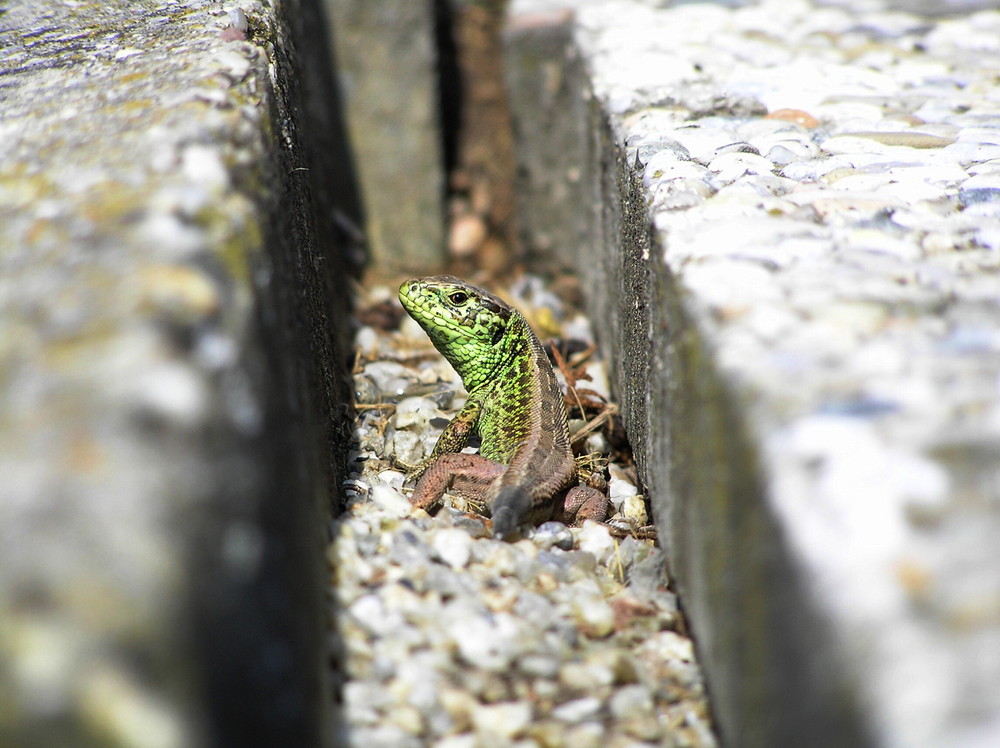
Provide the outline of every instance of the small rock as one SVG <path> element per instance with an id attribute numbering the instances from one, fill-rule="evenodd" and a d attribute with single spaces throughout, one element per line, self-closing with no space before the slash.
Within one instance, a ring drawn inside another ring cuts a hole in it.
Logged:
<path id="1" fill-rule="evenodd" d="M 565 729 L 565 745 L 574 748 L 604 748 L 607 744 L 605 731 L 602 725 L 592 722 L 584 723 L 584 724 L 569 726 Z"/>
<path id="2" fill-rule="evenodd" d="M 638 527 L 646 527 L 649 523 L 646 508 L 645 498 L 641 496 L 633 495 L 625 498 L 623 502 L 621 511 L 624 516 L 631 521 Z"/>
<path id="3" fill-rule="evenodd" d="M 374 634 L 382 636 L 389 635 L 403 627 L 404 623 L 402 619 L 398 614 L 387 611 L 382 601 L 377 595 L 368 594 L 355 601 L 349 608 L 350 615 L 364 628 Z"/>
<path id="4" fill-rule="evenodd" d="M 455 730 L 460 732 L 470 729 L 472 725 L 472 717 L 479 704 L 477 700 L 466 690 L 451 688 L 443 688 L 440 693 L 440 699 L 441 705 L 454 722 Z"/>
<path id="5" fill-rule="evenodd" d="M 532 706 L 526 702 L 511 702 L 486 705 L 477 705 L 472 712 L 471 718 L 477 733 L 509 739 L 521 734 L 532 720 Z"/>
<path id="6" fill-rule="evenodd" d="M 612 475 L 609 485 L 609 496 L 612 500 L 619 499 L 623 499 L 627 497 L 638 495 L 638 489 L 634 484 L 627 480 Z"/>
<path id="7" fill-rule="evenodd" d="M 248 20 L 244 11 L 239 8 L 229 9 L 227 13 L 230 27 L 239 31 L 245 32 L 248 28 Z"/>
<path id="8" fill-rule="evenodd" d="M 586 721 L 597 716 L 601 709 L 602 701 L 593 697 L 587 697 L 566 702 L 560 705 L 552 710 L 552 717 L 561 721 L 569 723 L 577 723 Z"/>
<path id="9" fill-rule="evenodd" d="M 220 301 L 219 291 L 211 279 L 203 272 L 193 267 L 182 265 L 156 265 L 143 270 L 138 279 L 141 297 L 140 303 L 154 313 L 180 323 L 192 324 L 218 312 Z"/>
<path id="10" fill-rule="evenodd" d="M 432 399 L 425 397 L 408 397 L 398 403 L 392 419 L 393 426 L 398 429 L 409 429 L 415 427 L 419 430 L 427 428 L 430 421 L 435 418 L 444 418 L 444 414 L 438 409 L 436 404 Z"/>
<path id="11" fill-rule="evenodd" d="M 405 481 L 405 475 L 399 471 L 393 470 L 385 470 L 378 473 L 378 478 L 380 483 L 391 486 L 392 488 L 399 489 L 401 488 Z"/>
<path id="12" fill-rule="evenodd" d="M 409 515 L 413 508 L 409 500 L 405 497 L 396 489 L 384 484 L 375 484 L 371 489 L 369 495 L 373 503 L 380 509 L 394 517 L 401 518 Z"/>
<path id="13" fill-rule="evenodd" d="M 909 131 L 901 132 L 867 132 L 857 132 L 843 133 L 844 136 L 864 138 L 889 146 L 899 146 L 919 149 L 942 148 L 955 142 L 955 138 L 943 137 L 926 133 Z"/>
<path id="14" fill-rule="evenodd" d="M 368 364 L 365 368 L 363 373 L 372 379 L 380 392 L 390 396 L 395 395 L 401 395 L 415 382 L 415 375 L 411 370 L 394 361 L 379 361 Z"/>
<path id="15" fill-rule="evenodd" d="M 229 173 L 222 160 L 221 155 L 216 148 L 203 145 L 188 145 L 181 153 L 181 169 L 183 173 L 190 181 L 214 192 L 221 192 L 229 186 Z M 228 57 L 240 65 L 242 69 L 249 69 L 249 62 L 240 55 L 228 55 Z"/>
<path id="16" fill-rule="evenodd" d="M 406 528 L 398 531 L 392 535 L 389 551 L 389 557 L 395 563 L 405 568 L 411 568 L 428 565 L 433 555 L 432 550 L 415 531 L 415 526 L 411 521 Z"/>
<path id="17" fill-rule="evenodd" d="M 367 404 L 379 403 L 381 396 L 378 387 L 371 377 L 363 374 L 353 376 L 356 403 Z"/>
<path id="18" fill-rule="evenodd" d="M 457 217 L 452 223 L 449 234 L 449 251 L 456 257 L 466 257 L 480 247 L 487 236 L 487 227 L 479 216 L 472 214 L 467 214 Z"/>
<path id="19" fill-rule="evenodd" d="M 647 687 L 640 685 L 630 685 L 617 690 L 610 699 L 609 706 L 613 715 L 621 724 L 625 732 L 641 740 L 652 741 L 662 737 L 663 730 L 655 713 L 653 701 Z"/>
<path id="20" fill-rule="evenodd" d="M 571 602 L 571 610 L 575 621 L 585 635 L 595 638 L 602 638 L 610 634 L 614 628 L 615 617 L 612 607 L 604 600 L 603 596 L 589 595 L 577 590 Z"/>
<path id="21" fill-rule="evenodd" d="M 442 738 L 434 743 L 434 748 L 476 748 L 479 739 L 474 735 L 470 734 L 461 734 L 459 735 L 449 735 Z"/>
<path id="22" fill-rule="evenodd" d="M 807 112 L 799 109 L 782 108 L 773 111 L 766 115 L 766 119 L 777 119 L 792 122 L 808 129 L 813 129 L 819 125 L 818 120 Z"/>
<path id="23" fill-rule="evenodd" d="M 669 578 L 667 572 L 666 559 L 661 549 L 655 547 L 647 556 L 634 564 L 629 577 L 629 587 L 640 599 L 648 600 L 658 597 L 669 584 Z"/>
<path id="24" fill-rule="evenodd" d="M 644 172 L 644 182 L 648 188 L 658 183 L 682 179 L 703 180 L 707 181 L 711 176 L 711 171 L 704 166 L 688 161 L 668 160 L 662 161 L 655 158 L 647 166 Z"/>
<path id="25" fill-rule="evenodd" d="M 555 547 L 564 550 L 572 550 L 574 543 L 573 534 L 566 525 L 560 522 L 550 521 L 539 526 L 531 533 L 530 538 L 539 548 L 546 550 Z"/>
<path id="26" fill-rule="evenodd" d="M 396 726 L 403 730 L 407 735 L 419 735 L 423 729 L 423 720 L 419 711 L 411 706 L 403 704 L 396 704 L 386 712 L 386 722 Z"/>
<path id="27" fill-rule="evenodd" d="M 433 538 L 432 545 L 437 554 L 452 568 L 463 568 L 468 564 L 471 557 L 472 538 L 465 532 L 459 529 L 447 528 L 437 532 Z"/>
<path id="28" fill-rule="evenodd" d="M 593 555 L 599 564 L 605 564 L 615 550 L 615 540 L 611 536 L 607 527 L 590 521 L 585 521 L 584 526 L 578 533 L 579 549 Z"/>
<path id="29" fill-rule="evenodd" d="M 419 748 L 422 744 L 420 739 L 415 735 L 409 734 L 397 726 L 393 725 L 381 725 L 348 731 L 349 745 L 353 748 Z"/>
<path id="30" fill-rule="evenodd" d="M 694 661 L 694 652 L 692 640 L 671 631 L 662 631 L 646 640 L 641 647 L 642 651 L 662 662 L 676 661 L 689 663 Z"/>
<path id="31" fill-rule="evenodd" d="M 464 660 L 470 664 L 488 671 L 497 672 L 504 670 L 516 655 L 520 647 L 519 635 L 520 628 L 514 618 L 508 614 L 498 613 L 488 619 L 478 615 L 461 623 L 461 633 L 458 639 L 458 649 Z"/>
<path id="32" fill-rule="evenodd" d="M 411 465 L 419 463 L 425 456 L 429 450 L 433 448 L 419 433 L 406 430 L 393 430 L 391 438 L 391 449 L 396 458 L 403 463 Z"/>
<path id="33" fill-rule="evenodd" d="M 559 672 L 559 661 L 555 656 L 543 654 L 529 654 L 523 656 L 518 659 L 518 669 L 529 676 L 545 678 L 553 678 L 557 676 Z"/>
<path id="34" fill-rule="evenodd" d="M 618 719 L 627 720 L 653 715 L 653 701 L 647 686 L 636 684 L 624 686 L 616 690 L 609 702 L 609 708 L 613 716 Z"/>

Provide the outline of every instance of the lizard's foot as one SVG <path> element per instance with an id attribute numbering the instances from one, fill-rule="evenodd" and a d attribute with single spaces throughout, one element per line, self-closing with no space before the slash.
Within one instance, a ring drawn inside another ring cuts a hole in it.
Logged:
<path id="1" fill-rule="evenodd" d="M 608 521 L 607 516 L 610 505 L 608 498 L 601 492 L 584 484 L 571 488 L 564 499 L 563 518 L 566 523 L 576 526 L 581 526 L 585 520 L 592 520 L 607 527 L 613 537 L 622 538 L 631 536 L 640 539 L 657 539 L 655 526 L 639 526 L 631 524 L 627 521 Z"/>
<path id="2" fill-rule="evenodd" d="M 633 537 L 640 540 L 657 540 L 657 528 L 653 525 L 648 525 L 640 526 L 636 524 L 632 524 L 625 520 L 617 520 L 602 522 L 608 529 L 612 537 L 618 538 Z"/>
<path id="3" fill-rule="evenodd" d="M 471 502 L 485 502 L 491 483 L 506 470 L 506 466 L 475 454 L 455 453 L 448 453 L 439 456 L 424 469 L 410 500 L 415 507 L 428 510 L 438 504 L 446 491 L 453 492 Z"/>
<path id="4" fill-rule="evenodd" d="M 578 456 L 574 458 L 577 470 L 577 477 L 580 484 L 588 486 L 598 491 L 606 494 L 608 490 L 608 483 L 606 477 L 606 471 L 609 458 L 597 452 Z"/>
<path id="5" fill-rule="evenodd" d="M 427 469 L 434 460 L 431 458 L 426 458 L 415 464 L 407 463 L 400 460 L 394 455 L 390 455 L 388 459 L 393 468 L 404 473 L 405 477 L 404 483 L 417 481 Z"/>
<path id="6" fill-rule="evenodd" d="M 588 519 L 602 523 L 607 516 L 609 504 L 608 497 L 601 492 L 587 485 L 579 485 L 573 487 L 567 492 L 563 502 L 562 517 L 564 522 L 578 526 Z"/>

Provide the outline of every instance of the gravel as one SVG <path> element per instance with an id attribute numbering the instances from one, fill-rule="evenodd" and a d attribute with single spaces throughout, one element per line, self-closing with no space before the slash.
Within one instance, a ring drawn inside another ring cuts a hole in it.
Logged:
<path id="1" fill-rule="evenodd" d="M 390 457 L 413 463 L 429 453 L 443 426 L 465 398 L 455 375 L 417 328 L 403 323 L 401 330 L 381 334 L 366 326 L 356 336 L 367 345 L 355 377 L 366 402 L 359 408 L 353 472 L 343 487 L 348 509 L 334 524 L 328 554 L 332 567 L 331 626 L 338 643 L 334 666 L 341 690 L 337 740 L 343 745 L 468 747 L 495 746 L 715 746 L 703 685 L 683 628 L 675 596 L 668 588 L 664 555 L 651 541 L 613 538 L 605 526 L 589 523 L 580 529 L 549 521 L 515 543 L 494 541 L 484 519 L 447 505 L 434 516 L 410 507 L 402 473 L 392 468 Z M 535 278 L 517 286 L 576 334 L 590 329 L 585 319 L 567 313 Z M 645 517 L 646 503 L 622 465 L 612 465 L 614 501 Z M 592 376 L 600 376 L 604 369 L 595 360 L 587 365 Z M 587 382 L 588 388 L 606 392 L 606 382 Z"/>

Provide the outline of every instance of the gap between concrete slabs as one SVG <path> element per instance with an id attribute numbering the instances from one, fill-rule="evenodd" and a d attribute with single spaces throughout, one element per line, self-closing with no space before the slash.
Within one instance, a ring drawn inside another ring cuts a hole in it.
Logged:
<path id="1" fill-rule="evenodd" d="M 998 53 L 984 38 L 1000 25 L 997 12 L 940 20 L 797 2 L 728 9 L 706 4 L 665 9 L 638 2 L 569 3 L 514 1 L 507 37 L 509 86 L 520 151 L 525 244 L 580 269 L 608 359 L 619 363 L 615 385 L 700 651 L 723 740 L 727 745 L 989 745 L 1000 733 L 1000 695 L 983 685 L 1000 679 L 1000 559 L 996 550 L 998 423 L 998 214 L 996 196 L 1000 135 L 996 88 L 982 60 Z M 781 18 L 781 38 L 767 32 Z"/>

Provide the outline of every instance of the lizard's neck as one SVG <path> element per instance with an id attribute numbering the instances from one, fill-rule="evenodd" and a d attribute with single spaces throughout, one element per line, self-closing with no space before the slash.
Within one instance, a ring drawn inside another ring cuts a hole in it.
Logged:
<path id="1" fill-rule="evenodd" d="M 540 344 L 521 314 L 515 314 L 510 321 L 502 338 L 490 349 L 489 354 L 473 360 L 451 362 L 461 378 L 466 389 L 470 394 L 482 387 L 493 384 L 500 380 L 506 381 L 526 375 L 530 377 L 529 369 L 534 367 L 534 351 Z"/>

